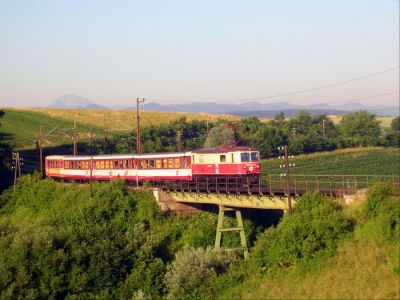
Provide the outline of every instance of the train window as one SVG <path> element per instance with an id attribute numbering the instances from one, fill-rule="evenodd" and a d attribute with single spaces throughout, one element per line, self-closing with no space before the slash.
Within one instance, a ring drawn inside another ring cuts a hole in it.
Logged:
<path id="1" fill-rule="evenodd" d="M 168 160 L 166 159 L 161 160 L 163 161 L 163 163 L 162 167 L 164 168 L 168 168 Z"/>
<path id="2" fill-rule="evenodd" d="M 128 167 L 128 160 L 123 160 L 122 163 L 123 163 L 122 166 L 123 169 L 127 169 Z"/>
<path id="3" fill-rule="evenodd" d="M 259 160 L 259 156 L 258 152 L 251 152 L 251 161 L 254 162 L 258 162 Z"/>
<path id="4" fill-rule="evenodd" d="M 231 154 L 231 162 L 234 163 L 234 154 Z"/>
<path id="5" fill-rule="evenodd" d="M 174 161 L 174 167 L 176 168 L 180 168 L 180 158 L 175 158 Z"/>
<path id="6" fill-rule="evenodd" d="M 173 167 L 174 169 L 174 160 L 172 159 L 168 159 L 168 168 L 172 169 Z"/>
<path id="7" fill-rule="evenodd" d="M 250 154 L 245 152 L 243 153 L 241 153 L 241 162 L 250 162 Z"/>
<path id="8" fill-rule="evenodd" d="M 203 163 L 204 161 L 204 155 L 200 154 L 202 155 L 199 155 L 199 163 Z"/>
<path id="9" fill-rule="evenodd" d="M 220 155 L 220 162 L 226 162 L 226 155 Z"/>
<path id="10" fill-rule="evenodd" d="M 155 161 L 154 160 L 150 160 L 148 161 L 149 167 L 150 168 L 154 168 L 155 166 Z"/>
<path id="11" fill-rule="evenodd" d="M 100 163 L 100 169 L 104 169 L 105 167 L 105 161 L 101 160 Z"/>
<path id="12" fill-rule="evenodd" d="M 119 169 L 121 164 L 120 165 L 120 161 L 119 160 L 115 160 L 114 163 L 114 169 Z"/>
<path id="13" fill-rule="evenodd" d="M 158 169 L 162 167 L 161 165 L 161 161 L 162 160 L 158 159 L 156 161 L 156 168 Z"/>
<path id="14" fill-rule="evenodd" d="M 191 166 L 191 157 L 189 156 L 190 157 L 186 157 L 185 162 L 185 166 L 188 168 L 192 167 Z"/>

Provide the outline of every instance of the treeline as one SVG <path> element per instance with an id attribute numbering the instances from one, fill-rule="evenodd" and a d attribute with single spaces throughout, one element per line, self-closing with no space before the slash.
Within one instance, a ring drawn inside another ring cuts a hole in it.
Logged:
<path id="1" fill-rule="evenodd" d="M 255 117 L 244 118 L 237 122 L 221 120 L 216 122 L 198 121 L 187 121 L 185 117 L 165 125 L 156 125 L 144 127 L 142 131 L 142 152 L 161 152 L 188 151 L 204 147 L 237 146 L 251 146 L 260 149 L 262 159 L 278 155 L 278 146 L 289 145 L 289 151 L 293 154 L 311 153 L 321 151 L 329 151 L 341 148 L 377 146 L 400 146 L 400 117 L 394 119 L 389 129 L 383 130 L 376 116 L 365 111 L 361 111 L 345 116 L 338 125 L 333 123 L 331 119 L 324 115 L 311 116 L 307 111 L 301 111 L 296 118 L 286 119 L 283 113 L 279 114 L 272 120 L 264 123 Z M 98 139 L 95 143 L 95 153 L 134 153 L 136 146 L 136 135 L 133 133 L 116 135 L 106 141 Z M 88 153 L 90 147 L 86 144 L 81 144 L 81 150 Z"/>

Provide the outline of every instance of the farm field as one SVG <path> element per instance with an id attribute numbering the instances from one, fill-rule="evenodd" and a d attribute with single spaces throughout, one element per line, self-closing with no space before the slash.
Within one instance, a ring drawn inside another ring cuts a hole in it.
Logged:
<path id="1" fill-rule="evenodd" d="M 17 149 L 30 149 L 35 148 L 39 133 L 39 126 L 44 125 L 43 134 L 46 135 L 44 142 L 47 146 L 55 146 L 72 143 L 74 115 L 77 115 L 77 124 L 78 140 L 88 140 L 89 137 L 87 133 L 92 129 L 95 135 L 103 136 L 104 120 L 104 116 L 108 116 L 105 120 L 110 136 L 119 132 L 132 131 L 135 127 L 135 111 L 121 110 L 69 110 L 36 108 L 28 109 L 19 109 L 7 108 L 2 110 L 5 114 L 1 121 L 1 131 L 9 136 L 9 142 Z M 239 120 L 239 118 L 227 115 L 195 114 L 168 112 L 163 112 L 141 111 L 141 122 L 142 126 L 165 124 L 169 122 L 185 116 L 189 120 L 215 120 L 220 119 Z"/>
<path id="2" fill-rule="evenodd" d="M 290 173 L 294 175 L 384 175 L 400 175 L 400 150 L 396 148 L 383 148 L 377 147 L 375 148 L 356 148 L 339 150 L 332 152 L 327 152 L 296 156 L 289 161 L 296 165 L 290 169 Z M 261 161 L 262 176 L 284 173 L 282 169 L 278 166 L 283 164 L 283 160 L 276 158 Z"/>
<path id="3" fill-rule="evenodd" d="M 106 116 L 106 124 L 111 130 L 124 129 L 134 130 L 136 124 L 136 110 L 111 110 L 67 109 L 31 108 L 30 111 L 37 112 L 49 117 L 72 122 L 77 114 L 77 122 L 88 125 L 95 124 L 103 125 L 104 119 Z M 210 121 L 219 119 L 236 120 L 240 120 L 240 118 L 232 115 L 217 115 L 202 113 L 196 114 L 181 112 L 165 112 L 140 110 L 140 120 L 142 126 L 165 124 L 182 117 L 186 117 L 188 121 L 195 120 L 210 120 Z"/>
<path id="4" fill-rule="evenodd" d="M 389 116 L 376 116 L 377 120 L 381 122 L 380 124 L 382 128 L 387 129 L 389 129 L 392 121 L 395 117 Z M 340 122 L 343 118 L 343 116 L 335 115 L 328 115 L 328 116 L 332 121 L 336 125 L 340 123 Z"/>

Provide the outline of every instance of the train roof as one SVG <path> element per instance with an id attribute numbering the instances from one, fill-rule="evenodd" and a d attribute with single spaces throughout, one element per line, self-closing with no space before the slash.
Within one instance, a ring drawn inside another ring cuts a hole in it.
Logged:
<path id="1" fill-rule="evenodd" d="M 206 153 L 224 153 L 231 152 L 250 151 L 257 151 L 257 149 L 250 147 L 232 147 L 230 148 L 205 148 L 192 151 L 193 153 L 197 153 L 201 154 Z"/>
<path id="2" fill-rule="evenodd" d="M 190 156 L 192 152 L 165 152 L 163 153 L 155 153 L 133 154 L 109 154 L 97 155 L 93 155 L 93 159 L 121 159 L 144 158 L 166 158 L 175 157 Z M 88 155 L 79 155 L 75 156 L 73 155 L 52 155 L 50 156 L 46 156 L 46 159 L 53 159 L 76 160 L 90 160 L 92 156 Z"/>

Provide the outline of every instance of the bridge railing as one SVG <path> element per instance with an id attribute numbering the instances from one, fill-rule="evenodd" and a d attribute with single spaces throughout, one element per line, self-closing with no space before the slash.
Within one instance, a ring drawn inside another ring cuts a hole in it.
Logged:
<path id="1" fill-rule="evenodd" d="M 285 187 L 285 177 L 271 174 L 272 175 L 263 176 L 259 179 L 223 177 L 203 178 L 195 178 L 190 181 L 179 181 L 169 180 L 152 182 L 151 185 L 157 187 L 168 190 L 208 193 L 243 194 L 284 195 L 289 193 Z M 290 193 L 295 196 L 299 196 L 307 192 L 312 192 L 316 191 L 328 195 L 339 197 L 345 195 L 355 194 L 359 190 L 365 189 L 373 182 L 391 182 L 399 195 L 400 193 L 400 176 L 350 175 L 292 175 L 290 178 Z"/>
<path id="2" fill-rule="evenodd" d="M 291 175 L 289 180 L 291 192 L 298 195 L 305 192 L 322 191 L 326 194 L 337 194 L 339 193 L 343 195 L 350 194 L 355 194 L 356 191 L 367 188 L 374 182 L 391 182 L 398 194 L 400 190 L 400 176 L 386 175 Z M 272 175 L 263 176 L 262 175 L 260 185 L 268 187 L 272 190 L 277 189 L 284 189 L 285 185 L 286 177 L 282 176 L 279 174 L 270 174 Z"/>

